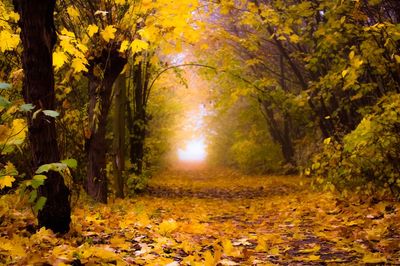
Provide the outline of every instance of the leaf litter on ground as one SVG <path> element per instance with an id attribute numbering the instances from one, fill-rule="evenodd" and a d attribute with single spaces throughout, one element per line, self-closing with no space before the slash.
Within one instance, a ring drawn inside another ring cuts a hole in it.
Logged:
<path id="1" fill-rule="evenodd" d="M 122 200 L 113 200 L 107 205 L 96 204 L 81 200 L 73 208 L 71 230 L 66 236 L 58 236 L 43 228 L 35 232 L 35 220 L 30 211 L 17 203 L 14 195 L 3 195 L 0 202 L 0 264 L 9 265 L 206 265 L 288 265 L 353 264 L 400 264 L 400 204 L 392 201 L 375 201 L 355 196 L 344 199 L 335 193 L 315 191 L 310 188 L 310 180 L 302 177 L 246 176 L 227 169 L 204 169 L 195 171 L 185 170 L 167 171 L 156 176 L 151 180 L 147 192 L 134 198 Z"/>

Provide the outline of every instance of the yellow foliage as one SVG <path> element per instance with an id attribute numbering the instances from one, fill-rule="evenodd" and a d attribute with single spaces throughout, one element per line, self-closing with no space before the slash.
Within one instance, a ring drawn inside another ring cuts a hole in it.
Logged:
<path id="1" fill-rule="evenodd" d="M 115 3 L 119 5 L 123 5 L 126 4 L 126 0 L 115 0 Z"/>
<path id="2" fill-rule="evenodd" d="M 18 145 L 22 144 L 26 137 L 27 128 L 25 120 L 21 119 L 14 119 L 12 122 L 12 126 L 10 129 L 8 126 L 4 125 L 0 125 L 0 144 L 11 145 Z"/>
<path id="3" fill-rule="evenodd" d="M 60 51 L 58 52 L 54 52 L 53 55 L 53 66 L 54 66 L 56 70 L 60 69 L 65 63 L 67 60 L 68 59 L 65 53 Z"/>
<path id="4" fill-rule="evenodd" d="M 226 256 L 230 256 L 237 257 L 241 256 L 240 251 L 232 245 L 232 243 L 229 239 L 225 239 L 222 243 L 223 248 L 223 252 Z"/>
<path id="5" fill-rule="evenodd" d="M 7 30 L 0 30 L 0 52 L 3 52 L 10 51 L 16 48 L 20 42 L 20 40 L 19 35 L 13 33 Z"/>
<path id="6" fill-rule="evenodd" d="M 75 20 L 79 17 L 79 13 L 77 9 L 71 6 L 67 7 L 67 12 L 70 17 L 74 20 Z"/>
<path id="7" fill-rule="evenodd" d="M 144 195 L 133 199 L 116 201 L 107 205 L 94 207 L 86 202 L 79 202 L 74 210 L 71 234 L 66 237 L 58 237 L 49 230 L 42 229 L 37 233 L 27 237 L 27 231 L 17 229 L 26 222 L 27 215 L 14 208 L 15 200 L 11 200 L 7 212 L 1 211 L 4 205 L 0 204 L 0 228 L 7 236 L 0 237 L 0 257 L 10 256 L 15 263 L 23 265 L 25 261 L 41 264 L 57 265 L 61 263 L 70 264 L 78 257 L 82 264 L 91 265 L 113 263 L 119 265 L 210 265 L 268 265 L 278 263 L 298 262 L 305 265 L 315 262 L 326 263 L 345 262 L 349 264 L 382 263 L 391 263 L 397 259 L 396 251 L 397 240 L 383 233 L 384 225 L 391 224 L 391 230 L 398 230 L 398 224 L 400 203 L 389 202 L 396 211 L 381 218 L 375 215 L 376 211 L 387 212 L 387 203 L 374 205 L 353 200 L 353 204 L 341 205 L 333 194 L 313 191 L 309 189 L 309 180 L 301 177 L 277 177 L 243 176 L 226 170 L 218 171 L 213 170 L 199 174 L 192 172 L 188 174 L 169 172 L 153 178 L 150 182 L 150 188 L 155 187 L 161 189 L 166 186 L 170 194 L 176 189 L 176 195 L 159 197 Z M 367 253 L 364 243 L 381 248 L 382 253 Z M 181 194 L 184 188 L 195 195 L 206 195 L 210 198 L 185 197 Z M 264 186 L 265 196 L 253 198 L 253 194 L 260 186 Z M 14 167 L 9 163 L 6 171 L 13 171 Z M 369 233 L 379 236 L 370 241 Z M 8 235 L 11 230 L 22 237 Z M 297 185 L 301 180 L 306 184 L 301 187 Z M 321 253 L 330 254 L 327 260 Z M 315 242 L 309 243 L 310 235 Z M 285 193 L 278 192 L 284 187 Z M 357 221 L 354 225 L 348 221 Z M 338 249 L 341 254 L 335 255 Z M 236 195 L 232 199 L 229 195 Z"/>
<path id="8" fill-rule="evenodd" d="M 14 177 L 9 175 L 4 175 L 6 176 L 0 176 L 0 189 L 3 189 L 5 187 L 12 187 L 12 183 L 16 180 L 15 179 Z"/>
<path id="9" fill-rule="evenodd" d="M 83 72 L 87 72 L 88 70 L 85 64 L 87 63 L 86 61 L 80 58 L 74 58 L 72 61 L 71 67 L 73 68 L 75 73 Z"/>
<path id="10" fill-rule="evenodd" d="M 19 257 L 21 258 L 25 256 L 26 254 L 25 249 L 22 244 L 18 240 L 18 238 L 13 239 L 15 240 L 10 240 L 3 237 L 1 237 L 0 240 L 0 254 L 7 255 L 9 255 L 13 257 Z"/>
<path id="11" fill-rule="evenodd" d="M 159 233 L 162 235 L 167 235 L 171 233 L 178 228 L 177 222 L 175 220 L 171 219 L 170 219 L 162 222 L 159 226 Z"/>
<path id="12" fill-rule="evenodd" d="M 119 51 L 120 52 L 122 53 L 126 51 L 129 47 L 129 42 L 126 40 L 124 40 L 121 44 Z"/>
<path id="13" fill-rule="evenodd" d="M 139 39 L 135 39 L 131 44 L 130 46 L 133 54 L 135 54 L 144 50 L 148 49 L 149 45 L 148 43 L 144 41 Z"/>
<path id="14" fill-rule="evenodd" d="M 87 29 L 87 30 L 89 37 L 91 37 L 96 33 L 100 30 L 99 29 L 97 25 L 92 24 L 88 26 Z"/>
<path id="15" fill-rule="evenodd" d="M 102 32 L 101 30 L 101 35 L 103 39 L 107 42 L 109 42 L 115 38 L 115 34 L 117 30 L 113 25 L 108 25 Z"/>

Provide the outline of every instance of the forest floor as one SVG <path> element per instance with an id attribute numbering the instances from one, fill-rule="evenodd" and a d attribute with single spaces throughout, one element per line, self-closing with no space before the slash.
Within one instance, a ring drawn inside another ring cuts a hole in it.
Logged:
<path id="1" fill-rule="evenodd" d="M 298 177 L 244 176 L 230 170 L 216 169 L 181 169 L 163 172 L 152 179 L 147 192 L 134 198 L 123 200 L 114 200 L 107 205 L 85 203 L 81 200 L 74 205 L 72 229 L 67 235 L 58 237 L 48 230 L 33 231 L 34 220 L 30 210 L 15 208 L 5 208 L 4 202 L 13 202 L 12 196 L 3 199 L 3 206 L 0 210 L 0 264 L 25 265 L 95 265 L 100 264 L 131 265 L 312 265 L 400 264 L 400 203 L 363 199 L 354 196 L 345 200 L 331 192 L 320 192 L 310 189 L 310 179 Z"/>

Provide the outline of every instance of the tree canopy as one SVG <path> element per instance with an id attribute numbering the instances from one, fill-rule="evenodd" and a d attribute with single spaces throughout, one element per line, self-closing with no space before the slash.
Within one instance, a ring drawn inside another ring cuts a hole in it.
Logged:
<path id="1" fill-rule="evenodd" d="M 68 232 L 81 236 L 83 242 L 67 242 L 65 251 L 47 246 L 64 263 L 91 263 L 93 258 L 103 258 L 104 262 L 129 263 L 131 256 L 115 255 L 128 250 L 127 235 L 117 235 L 133 221 L 127 218 L 106 236 L 99 236 L 101 225 L 94 222 L 96 229 L 82 229 L 76 223 L 92 205 L 89 219 L 96 221 L 107 219 L 107 229 L 112 230 L 114 207 L 136 218 L 135 230 L 147 235 L 151 231 L 150 242 L 135 239 L 137 256 L 153 252 L 165 244 L 181 224 L 177 214 L 170 219 L 154 210 L 129 212 L 122 206 L 138 206 L 128 201 L 140 198 L 145 204 L 164 196 L 168 206 L 174 209 L 173 197 L 205 198 L 224 201 L 245 199 L 261 210 L 274 213 L 275 221 L 298 228 L 285 237 L 282 230 L 265 222 L 266 217 L 254 215 L 248 220 L 258 229 L 254 238 L 229 235 L 230 240 L 216 236 L 215 243 L 192 241 L 200 253 L 195 253 L 190 241 L 173 236 L 174 244 L 168 244 L 175 257 L 168 265 L 235 265 L 250 263 L 253 254 L 267 252 L 266 256 L 256 256 L 252 261 L 286 263 L 292 255 L 303 262 L 334 262 L 322 253 L 327 247 L 327 237 L 318 226 L 309 226 L 318 241 L 299 250 L 296 234 L 304 234 L 303 224 L 307 218 L 329 223 L 329 215 L 345 214 L 341 221 L 345 238 L 364 243 L 368 251 L 353 247 L 345 241 L 346 250 L 358 254 L 334 255 L 338 262 L 358 263 L 379 262 L 397 263 L 398 250 L 388 248 L 399 224 L 393 222 L 400 191 L 400 2 L 396 0 L 180 0 L 104 0 L 86 1 L 0 0 L 0 228 L 6 226 L 19 215 L 33 221 L 15 234 L 9 232 L 0 236 L 0 264 L 27 264 L 33 257 L 25 258 L 22 251 L 35 247 L 25 237 L 50 239 L 50 229 L 59 236 Z M 295 219 L 273 211 L 274 206 L 263 206 L 257 199 L 277 200 L 279 207 L 289 212 L 282 202 L 286 200 L 293 206 Z M 296 248 L 287 248 L 265 236 L 255 216 L 280 237 Z M 199 223 L 190 228 L 197 235 L 208 231 L 202 226 L 211 219 L 189 217 L 178 207 L 184 219 L 193 219 Z M 324 215 L 313 218 L 306 211 L 308 205 L 314 211 L 320 207 L 311 201 L 322 198 Z M 207 202 L 186 200 L 200 208 L 199 215 L 215 214 L 214 209 L 206 209 Z M 360 205 L 370 204 L 370 214 L 353 207 L 361 216 L 349 215 L 354 202 Z M 90 231 L 115 250 L 99 250 Z M 352 226 L 366 226 L 371 231 L 356 230 L 353 236 L 344 232 Z M 234 213 L 229 222 L 237 223 L 235 207 L 227 203 L 227 208 Z M 243 215 L 251 216 L 257 211 L 249 208 Z M 304 207 L 298 201 L 303 197 L 307 199 Z M 329 199 L 334 199 L 336 206 L 328 205 Z M 52 257 L 45 263 L 59 263 Z M 259 187 L 246 184 L 260 181 Z M 362 214 L 372 221 L 362 222 Z M 214 179 L 206 175 L 227 176 Z M 216 219 L 226 219 L 219 212 Z"/>

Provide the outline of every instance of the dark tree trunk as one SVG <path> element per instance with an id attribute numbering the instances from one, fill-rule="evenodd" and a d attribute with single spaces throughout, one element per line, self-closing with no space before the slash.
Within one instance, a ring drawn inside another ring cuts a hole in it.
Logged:
<path id="1" fill-rule="evenodd" d="M 131 138 L 131 146 L 130 155 L 132 164 L 135 166 L 134 172 L 137 176 L 138 175 L 142 174 L 143 170 L 144 145 L 145 137 L 145 129 L 146 125 L 145 118 L 145 114 L 144 110 L 141 110 L 141 112 L 136 113 L 133 120 L 133 135 Z"/>
<path id="2" fill-rule="evenodd" d="M 124 198 L 124 181 L 123 172 L 125 168 L 125 117 L 126 95 L 126 80 L 125 75 L 120 75 L 114 87 L 115 95 L 114 120 L 113 119 L 114 139 L 114 162 L 113 160 L 114 167 L 115 185 L 116 193 L 116 197 L 120 198 Z"/>
<path id="3" fill-rule="evenodd" d="M 135 83 L 133 97 L 132 101 L 134 102 L 134 110 L 133 115 L 131 111 L 132 110 L 128 110 L 129 119 L 130 141 L 130 156 L 131 162 L 134 166 L 134 173 L 138 175 L 142 174 L 143 170 L 144 145 L 146 134 L 147 117 L 146 112 L 146 97 L 148 86 L 149 77 L 146 71 L 143 67 L 143 63 L 139 63 L 134 72 L 134 77 Z"/>
<path id="4" fill-rule="evenodd" d="M 43 164 L 58 162 L 60 159 L 56 135 L 55 120 L 49 116 L 45 116 L 43 112 L 39 112 L 34 119 L 32 113 L 39 109 L 46 110 L 55 110 L 54 77 L 52 62 L 52 56 L 53 48 L 57 38 L 54 26 L 53 15 L 55 4 L 55 0 L 14 0 L 14 5 L 20 16 L 21 38 L 24 49 L 22 59 L 24 74 L 23 96 L 26 103 L 31 103 L 36 107 L 28 118 L 29 140 L 31 145 L 33 162 L 34 166 L 37 167 Z M 58 172 L 48 172 L 44 185 L 40 187 L 39 192 L 40 196 L 46 197 L 47 201 L 43 209 L 39 211 L 38 217 L 39 227 L 43 226 L 58 233 L 65 233 L 69 231 L 70 218 L 69 189 L 65 186 L 63 178 Z"/>
<path id="5" fill-rule="evenodd" d="M 87 154 L 88 158 L 88 173 L 86 187 L 87 193 L 98 202 L 107 203 L 107 191 L 106 160 L 107 145 L 106 140 L 106 131 L 107 119 L 111 102 L 112 86 L 126 63 L 126 59 L 122 58 L 116 50 L 107 51 L 105 50 L 100 57 L 98 57 L 91 61 L 88 75 L 89 83 L 89 107 L 88 112 L 91 134 L 86 143 Z"/>
<path id="6" fill-rule="evenodd" d="M 294 150 L 292 141 L 290 136 L 291 126 L 290 116 L 287 114 L 282 117 L 282 121 L 283 125 L 277 121 L 273 110 L 271 110 L 269 101 L 261 100 L 260 104 L 261 103 L 265 120 L 266 118 L 268 128 L 273 141 L 280 145 L 282 154 L 284 159 L 285 163 L 296 167 L 296 163 L 294 159 Z"/>

